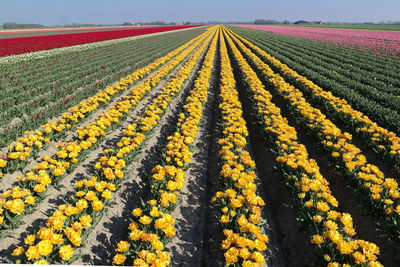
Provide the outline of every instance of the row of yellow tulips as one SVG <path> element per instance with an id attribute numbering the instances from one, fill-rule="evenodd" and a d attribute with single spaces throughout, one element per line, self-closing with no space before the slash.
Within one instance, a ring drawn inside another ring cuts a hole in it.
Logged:
<path id="1" fill-rule="evenodd" d="M 271 69 L 259 58 L 243 45 L 241 47 L 262 72 L 264 76 L 276 89 L 278 93 L 282 95 L 305 121 L 307 127 L 314 131 L 324 148 L 330 153 L 331 159 L 335 162 L 335 166 L 340 167 L 340 171 L 355 182 L 357 187 L 374 211 L 380 213 L 379 219 L 381 227 L 390 232 L 397 241 L 400 233 L 399 225 L 400 221 L 400 193 L 397 181 L 392 178 L 386 178 L 383 172 L 376 166 L 369 163 L 360 149 L 351 142 L 352 137 L 348 132 L 343 132 L 324 115 L 320 110 L 313 107 L 308 103 L 299 90 L 288 83 L 280 76 L 273 73 Z"/>
<path id="2" fill-rule="evenodd" d="M 220 97 L 221 101 L 219 107 L 222 114 L 222 135 L 218 142 L 221 148 L 219 152 L 219 158 L 221 163 L 221 167 L 218 191 L 211 201 L 216 207 L 219 218 L 219 224 L 223 230 L 224 239 L 220 246 L 224 252 L 225 264 L 233 266 L 260 266 L 265 262 L 265 258 L 264 254 L 267 249 L 268 236 L 264 234 L 263 223 L 261 216 L 261 207 L 265 205 L 263 199 L 257 195 L 257 176 L 254 170 L 255 164 L 245 147 L 247 144 L 246 138 L 248 133 L 245 121 L 242 116 L 242 107 L 238 97 L 238 93 L 235 87 L 235 81 L 224 38 L 221 30 L 220 37 L 220 52 L 221 64 Z"/>
<path id="3" fill-rule="evenodd" d="M 134 154 L 144 142 L 158 123 L 168 107 L 170 102 L 179 92 L 187 78 L 194 68 L 201 55 L 209 44 L 212 34 L 210 33 L 204 42 L 200 45 L 199 49 L 192 54 L 187 62 L 180 68 L 175 76 L 168 81 L 156 98 L 146 108 L 142 115 L 138 117 L 134 123 L 130 124 L 122 131 L 124 134 L 117 144 L 118 150 L 109 149 L 105 150 L 106 156 L 101 157 L 94 167 L 98 171 L 98 176 L 93 176 L 89 179 L 84 179 L 76 182 L 76 198 L 71 199 L 70 204 L 62 204 L 49 218 L 45 227 L 41 228 L 35 235 L 30 235 L 25 239 L 25 243 L 29 247 L 25 250 L 22 245 L 13 251 L 13 256 L 21 256 L 17 261 L 24 263 L 56 263 L 73 261 L 74 250 L 81 246 L 93 228 L 100 219 L 105 211 L 105 206 L 111 205 L 112 191 L 116 191 L 125 176 L 124 169 L 133 159 Z"/>
<path id="4" fill-rule="evenodd" d="M 369 264 L 369 266 L 380 266 L 376 256 L 379 252 L 379 248 L 374 244 L 363 240 L 352 238 L 356 235 L 351 215 L 347 213 L 337 212 L 338 202 L 331 193 L 328 182 L 321 174 L 316 161 L 309 158 L 305 146 L 299 143 L 295 129 L 288 124 L 286 119 L 281 116 L 280 109 L 271 102 L 272 95 L 267 91 L 262 83 L 232 40 L 235 37 L 228 29 L 225 33 L 232 53 L 252 95 L 259 114 L 263 117 L 262 122 L 266 133 L 275 147 L 278 155 L 277 160 L 280 164 L 283 175 L 287 178 L 286 182 L 292 190 L 297 195 L 296 199 L 300 202 L 300 216 L 310 224 L 310 230 L 314 232 L 311 242 L 317 244 L 328 266 L 338 266 L 342 264 L 356 265 Z M 268 74 L 269 80 L 279 91 L 280 87 L 290 87 L 286 84 L 283 84 L 280 76 L 276 74 L 267 66 L 263 65 L 262 72 Z M 256 64 L 261 64 L 262 60 L 257 59 L 236 37 L 236 43 L 244 53 Z"/>
<path id="5" fill-rule="evenodd" d="M 189 147 L 193 143 L 198 132 L 200 123 L 203 116 L 203 107 L 207 101 L 207 92 L 210 86 L 210 79 L 216 50 L 218 35 L 215 34 L 208 51 L 193 88 L 186 100 L 183 112 L 179 114 L 179 118 L 176 130 L 171 136 L 167 137 L 168 142 L 161 156 L 162 164 L 154 167 L 152 171 L 151 188 L 149 196 L 149 201 L 143 202 L 141 206 L 133 210 L 131 220 L 129 227 L 129 236 L 128 241 L 121 241 L 117 244 L 116 253 L 113 259 L 114 264 L 120 265 L 149 266 L 166 266 L 170 264 L 170 257 L 165 250 L 165 246 L 171 238 L 175 237 L 176 231 L 174 226 L 175 220 L 171 214 L 178 204 L 177 200 L 180 198 L 180 192 L 184 185 L 185 181 L 185 170 L 192 157 L 192 152 Z"/>
<path id="6" fill-rule="evenodd" d="M 31 132 L 27 131 L 24 136 L 19 138 L 14 144 L 10 145 L 8 149 L 0 159 L 0 178 L 7 173 L 13 173 L 16 169 L 21 169 L 27 165 L 30 157 L 37 154 L 42 148 L 46 147 L 45 144 L 58 138 L 61 133 L 76 126 L 91 114 L 103 104 L 111 101 L 114 97 L 127 89 L 131 85 L 148 75 L 152 71 L 169 61 L 196 41 L 202 37 L 198 36 L 173 51 L 162 57 L 145 67 L 138 69 L 131 74 L 123 78 L 118 82 L 112 86 L 108 86 L 105 90 L 101 90 L 94 96 L 82 101 L 76 106 L 71 108 L 66 112 L 62 114 L 61 118 L 54 122 L 44 124 L 40 129 Z"/>
<path id="7" fill-rule="evenodd" d="M 93 149 L 111 128 L 127 117 L 128 112 L 135 107 L 138 102 L 172 70 L 181 62 L 208 36 L 206 32 L 190 46 L 171 61 L 160 69 L 142 84 L 131 90 L 129 95 L 98 116 L 95 121 L 87 125 L 76 130 L 78 141 L 64 142 L 56 146 L 57 150 L 52 156 L 46 154 L 40 162 L 24 175 L 19 176 L 19 185 L 5 191 L 0 198 L 0 228 L 11 228 L 17 225 L 26 212 L 31 212 L 34 205 L 42 199 L 44 192 L 49 186 L 58 182 L 65 176 L 65 174 L 83 160 L 89 149 Z M 24 207 L 26 203 L 29 207 Z"/>
<path id="8" fill-rule="evenodd" d="M 269 54 L 242 37 L 233 32 L 234 35 L 264 59 L 270 64 L 280 70 L 286 75 L 291 77 L 298 81 L 315 97 L 319 99 L 333 111 L 352 128 L 354 128 L 354 132 L 360 133 L 365 138 L 367 145 L 373 145 L 373 148 L 382 156 L 391 159 L 397 168 L 400 168 L 400 138 L 394 133 L 380 126 L 366 115 L 361 112 L 356 110 L 344 99 L 335 96 L 330 92 L 323 89 L 322 88 L 290 68 Z"/>

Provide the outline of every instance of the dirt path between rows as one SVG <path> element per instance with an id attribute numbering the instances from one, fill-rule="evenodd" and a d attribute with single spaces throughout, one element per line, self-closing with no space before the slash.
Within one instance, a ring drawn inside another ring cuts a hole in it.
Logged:
<path id="1" fill-rule="evenodd" d="M 209 131 L 210 132 L 212 112 L 214 111 L 213 107 L 217 97 L 215 87 L 216 81 L 215 79 L 217 62 L 216 57 L 213 64 L 213 70 L 210 79 L 210 88 L 207 96 L 208 100 L 203 107 L 203 117 L 195 140 L 192 145 L 196 149 L 191 160 L 189 169 L 186 172 L 186 181 L 181 191 L 182 201 L 172 214 L 176 221 L 175 226 L 178 233 L 167 246 L 171 251 L 172 256 L 171 263 L 174 266 L 200 266 L 203 249 L 203 240 L 202 238 L 205 226 L 205 221 L 206 210 L 209 204 L 207 193 L 208 186 L 207 168 L 210 139 Z"/>

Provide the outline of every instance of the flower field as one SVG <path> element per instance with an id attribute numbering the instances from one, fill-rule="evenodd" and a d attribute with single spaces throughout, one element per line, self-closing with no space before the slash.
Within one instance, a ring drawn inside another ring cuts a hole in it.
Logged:
<path id="1" fill-rule="evenodd" d="M 125 30 L 114 30 L 98 32 L 70 33 L 72 34 L 57 34 L 46 36 L 40 36 L 20 37 L 4 39 L 0 39 L 0 57 L 3 56 L 19 54 L 35 51 L 71 46 L 102 41 L 107 40 L 127 37 L 160 32 L 192 27 L 194 26 L 173 26 L 171 27 L 159 27 L 141 28 Z"/>
<path id="2" fill-rule="evenodd" d="M 400 174 L 400 77 L 396 70 L 400 63 L 396 58 L 241 27 L 216 25 L 189 28 L 166 32 L 34 52 L 28 56 L 12 55 L 1 61 L 0 86 L 2 93 L 0 119 L 0 263 L 162 266 L 397 266 L 400 261 L 400 193 L 398 181 Z M 103 31 L 95 33 L 105 40 L 110 33 Z"/>
<path id="3" fill-rule="evenodd" d="M 68 28 L 52 28 L 30 29 L 14 29 L 0 30 L 0 39 L 14 38 L 18 37 L 39 36 L 49 35 L 64 34 L 77 33 L 92 32 L 105 31 L 118 30 L 122 30 L 142 28 L 154 27 L 154 25 L 144 25 L 140 26 L 108 26 L 90 27 Z"/>
<path id="4" fill-rule="evenodd" d="M 268 26 L 256 25 L 248 25 L 244 26 L 240 25 L 235 25 L 237 26 L 267 31 L 278 34 L 312 40 L 316 40 L 341 46 L 369 51 L 380 54 L 386 54 L 398 57 L 400 52 L 400 32 L 396 31 L 391 32 L 362 30 L 342 29 L 315 28 L 307 27 Z"/>

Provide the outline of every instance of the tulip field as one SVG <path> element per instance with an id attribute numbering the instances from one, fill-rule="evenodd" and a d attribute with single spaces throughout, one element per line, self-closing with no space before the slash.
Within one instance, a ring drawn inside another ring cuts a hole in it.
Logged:
<path id="1" fill-rule="evenodd" d="M 282 35 L 286 35 L 305 39 L 316 40 L 323 42 L 351 48 L 355 48 L 373 52 L 374 53 L 391 55 L 398 57 L 400 52 L 400 32 L 396 31 L 391 32 L 362 30 L 342 29 L 315 28 L 307 27 L 267 26 L 255 25 L 236 25 L 242 27 L 262 30 Z"/>
<path id="2" fill-rule="evenodd" d="M 193 25 L 90 32 L 0 39 L 0 252 L 0 263 L 160 266 L 397 266 L 400 261 L 400 102 L 400 63 L 395 47 L 373 43 L 380 53 L 359 47 L 333 44 L 324 40 L 273 31 L 279 28 L 248 25 Z M 370 37 L 357 35 L 357 40 L 365 39 L 365 43 L 372 46 Z M 34 46 L 30 38 L 40 39 Z"/>

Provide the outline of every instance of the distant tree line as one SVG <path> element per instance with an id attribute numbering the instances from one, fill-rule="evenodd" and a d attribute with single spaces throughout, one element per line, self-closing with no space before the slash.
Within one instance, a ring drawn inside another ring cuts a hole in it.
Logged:
<path id="1" fill-rule="evenodd" d="M 351 24 L 378 25 L 399 25 L 400 21 L 381 21 L 377 23 L 371 22 L 356 23 L 340 22 L 330 22 L 314 21 L 298 20 L 300 21 L 291 22 L 287 20 L 282 21 L 278 21 L 270 19 L 256 19 L 253 24 L 267 24 L 272 25 L 291 24 L 300 25 L 305 24 L 303 25 L 312 24 Z"/>
<path id="2" fill-rule="evenodd" d="M 11 22 L 6 22 L 2 24 L 3 29 L 12 29 L 29 28 L 42 28 L 46 26 L 39 24 L 23 24 Z"/>
<path id="3" fill-rule="evenodd" d="M 256 19 L 254 22 L 254 24 L 262 24 L 277 25 L 284 24 L 282 25 L 295 24 L 322 24 L 322 22 L 320 21 L 306 21 L 302 20 L 294 22 L 293 23 L 288 20 L 280 21 L 278 21 L 270 19 Z"/>
<path id="4" fill-rule="evenodd" d="M 256 19 L 254 23 L 255 24 L 280 24 L 280 22 L 275 20 L 267 19 Z"/>

